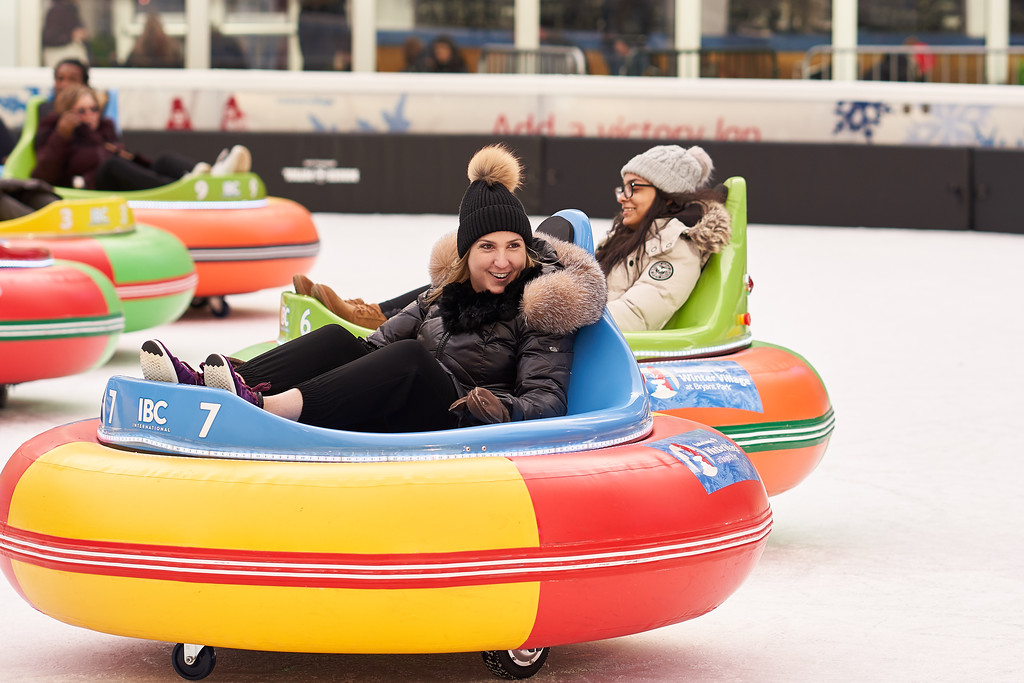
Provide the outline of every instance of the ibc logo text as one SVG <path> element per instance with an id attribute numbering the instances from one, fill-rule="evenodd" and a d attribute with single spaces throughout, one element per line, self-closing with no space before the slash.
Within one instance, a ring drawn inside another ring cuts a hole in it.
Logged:
<path id="1" fill-rule="evenodd" d="M 168 407 L 167 402 L 163 400 L 155 401 L 148 398 L 140 398 L 138 404 L 138 421 L 144 423 L 153 423 L 161 425 L 165 424 L 167 420 L 161 415 L 161 411 Z"/>

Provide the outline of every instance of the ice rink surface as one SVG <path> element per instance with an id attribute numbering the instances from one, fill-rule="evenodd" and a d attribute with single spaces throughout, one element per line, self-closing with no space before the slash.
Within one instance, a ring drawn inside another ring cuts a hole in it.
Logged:
<path id="1" fill-rule="evenodd" d="M 772 499 L 775 522 L 765 553 L 747 581 L 718 609 L 691 621 L 624 638 L 554 648 L 535 681 L 1024 681 L 1024 454 L 1015 440 L 1024 423 L 1022 347 L 1024 316 L 1020 295 L 1024 237 L 994 234 L 754 225 L 749 232 L 749 271 L 755 283 L 750 302 L 755 338 L 797 350 L 816 367 L 830 392 L 838 424 L 822 464 L 800 486 Z M 229 298 L 233 313 L 224 320 L 193 310 L 170 326 L 123 335 L 111 363 L 87 374 L 15 386 L 0 416 L 0 463 L 27 439 L 58 424 L 96 416 L 105 381 L 112 373 L 139 376 L 138 347 L 154 336 L 194 366 L 212 352 L 230 352 L 277 335 L 279 289 Z M 5 581 L 0 581 L 0 681 L 174 681 L 169 644 L 105 635 L 58 622 L 30 608 Z M 426 282 L 426 256 L 435 238 L 457 225 L 454 216 L 320 215 L 316 216 L 323 248 L 311 277 L 331 284 L 343 296 L 378 301 Z M 478 653 L 415 655 L 317 655 L 217 649 L 218 664 L 208 681 L 491 681 Z M 608 221 L 595 221 L 595 233 L 607 231 Z"/>

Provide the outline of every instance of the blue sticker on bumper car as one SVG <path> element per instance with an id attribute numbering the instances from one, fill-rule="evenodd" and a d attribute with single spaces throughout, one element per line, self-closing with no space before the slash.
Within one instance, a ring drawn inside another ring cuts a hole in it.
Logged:
<path id="1" fill-rule="evenodd" d="M 737 482 L 749 480 L 760 480 L 756 470 L 742 450 L 731 441 L 710 431 L 698 429 L 652 443 L 649 446 L 675 457 L 690 470 L 709 494 Z"/>
<path id="2" fill-rule="evenodd" d="M 733 361 L 673 361 L 640 365 L 650 398 L 652 412 L 684 408 L 735 408 L 761 413 L 763 409 L 761 398 L 754 381 L 744 367 Z"/>

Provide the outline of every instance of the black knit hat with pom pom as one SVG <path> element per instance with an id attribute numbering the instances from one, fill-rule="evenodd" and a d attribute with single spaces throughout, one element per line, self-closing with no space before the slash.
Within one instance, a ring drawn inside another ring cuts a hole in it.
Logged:
<path id="1" fill-rule="evenodd" d="M 457 237 L 457 249 L 460 258 L 464 256 L 476 240 L 490 233 L 500 231 L 512 231 L 522 236 L 527 247 L 532 246 L 533 237 L 529 219 L 521 202 L 513 193 L 519 187 L 522 170 L 518 159 L 505 146 L 493 145 L 479 150 L 470 161 L 468 168 L 469 186 L 462 200 L 459 211 L 459 225 Z"/>

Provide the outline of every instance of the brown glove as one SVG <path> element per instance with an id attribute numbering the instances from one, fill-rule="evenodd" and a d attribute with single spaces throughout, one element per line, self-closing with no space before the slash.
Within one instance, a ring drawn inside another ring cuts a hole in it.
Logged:
<path id="1" fill-rule="evenodd" d="M 449 409 L 451 411 L 468 409 L 471 414 L 480 421 L 486 424 L 501 423 L 510 421 L 509 412 L 493 393 L 485 388 L 477 387 L 468 392 L 466 396 L 459 399 L 452 404 Z"/>

